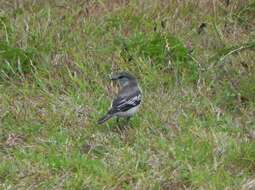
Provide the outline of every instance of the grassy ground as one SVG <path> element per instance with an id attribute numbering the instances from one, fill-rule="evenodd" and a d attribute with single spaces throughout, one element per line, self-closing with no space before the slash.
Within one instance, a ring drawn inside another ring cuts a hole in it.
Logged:
<path id="1" fill-rule="evenodd" d="M 242 1 L 212 0 L 183 1 L 179 0 L 108 0 L 38 1 L 34 0 L 14 1 L 0 0 L 0 182 L 0 189 L 140 189 L 168 189 L 251 190 L 255 188 L 255 39 L 254 27 L 255 23 L 255 0 Z M 139 78 L 144 94 L 144 100 L 140 112 L 121 130 L 114 119 L 101 127 L 96 124 L 97 119 L 105 113 L 117 89 L 109 80 L 109 74 L 124 70 L 133 73 Z"/>

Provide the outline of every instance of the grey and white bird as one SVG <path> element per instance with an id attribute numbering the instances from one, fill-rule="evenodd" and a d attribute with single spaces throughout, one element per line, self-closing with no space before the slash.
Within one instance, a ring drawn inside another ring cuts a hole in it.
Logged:
<path id="1" fill-rule="evenodd" d="M 113 99 L 111 107 L 105 116 L 98 120 L 97 124 L 102 124 L 108 120 L 115 116 L 120 117 L 124 117 L 129 119 L 131 117 L 137 112 L 140 106 L 142 98 L 142 93 L 138 83 L 136 77 L 135 77 L 129 73 L 125 72 L 121 72 L 117 74 L 112 76 L 111 80 L 116 81 L 118 81 L 120 85 L 120 89 L 116 97 Z"/>

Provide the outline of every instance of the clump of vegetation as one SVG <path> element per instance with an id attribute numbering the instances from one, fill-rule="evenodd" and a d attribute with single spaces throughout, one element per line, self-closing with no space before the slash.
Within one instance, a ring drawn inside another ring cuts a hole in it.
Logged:
<path id="1" fill-rule="evenodd" d="M 143 57 L 152 59 L 155 63 L 156 64 L 167 64 L 169 60 L 175 61 L 186 62 L 188 59 L 188 51 L 180 41 L 175 37 L 171 35 L 166 35 L 158 33 L 155 32 L 150 34 L 142 33 L 135 34 L 134 36 L 130 37 L 127 39 L 122 38 L 118 39 L 117 44 L 119 44 L 120 45 L 122 50 L 121 54 L 125 60 L 129 60 L 133 57 Z"/>
<path id="2" fill-rule="evenodd" d="M 198 78 L 198 70 L 199 70 L 198 66 L 191 58 L 189 54 L 189 50 L 185 46 L 178 38 L 170 34 L 163 34 L 156 32 L 147 34 L 145 33 L 137 33 L 133 36 L 126 38 L 118 38 L 115 43 L 122 49 L 120 54 L 125 61 L 128 62 L 132 61 L 134 59 L 144 59 L 150 62 L 151 66 L 156 69 L 161 70 L 165 70 L 166 68 L 177 71 L 177 75 L 180 75 L 187 79 L 184 75 L 189 76 L 189 79 L 196 81 Z"/>
<path id="3" fill-rule="evenodd" d="M 0 55 L 1 67 L 0 65 L 1 76 L 14 76 L 18 74 L 23 74 L 30 73 L 33 69 L 34 65 L 32 64 L 35 64 L 34 61 L 37 56 L 36 52 L 34 49 L 30 48 L 25 49 L 14 47 L 9 46 L 7 43 L 2 42 L 1 44 L 0 42 L 0 51 L 1 51 Z"/>

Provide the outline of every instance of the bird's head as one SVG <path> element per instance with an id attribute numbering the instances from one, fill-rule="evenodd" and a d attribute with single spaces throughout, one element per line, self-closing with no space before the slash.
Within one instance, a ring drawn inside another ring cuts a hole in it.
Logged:
<path id="1" fill-rule="evenodd" d="M 112 75 L 111 80 L 116 81 L 118 81 L 119 82 L 121 86 L 125 86 L 131 83 L 131 82 L 135 82 L 136 84 L 136 78 L 134 76 L 127 72 L 122 72 Z"/>

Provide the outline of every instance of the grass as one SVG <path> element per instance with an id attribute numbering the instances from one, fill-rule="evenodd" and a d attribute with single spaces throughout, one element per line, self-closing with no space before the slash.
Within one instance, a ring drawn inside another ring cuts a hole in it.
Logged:
<path id="1" fill-rule="evenodd" d="M 206 1 L 202 0 L 185 2 L 173 1 L 121 1 L 117 0 L 83 1 L 28 1 L 0 1 L 0 175 L 0 189 L 171 189 L 250 190 L 255 188 L 255 116 L 255 111 L 254 18 L 254 1 Z M 101 126 L 96 124 L 97 119 L 105 113 L 117 88 L 109 82 L 109 74 L 124 70 L 133 73 L 138 77 L 144 93 L 143 104 L 140 111 L 123 130 L 119 129 L 114 119 Z"/>

